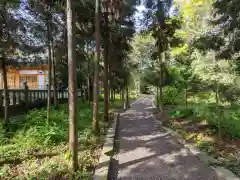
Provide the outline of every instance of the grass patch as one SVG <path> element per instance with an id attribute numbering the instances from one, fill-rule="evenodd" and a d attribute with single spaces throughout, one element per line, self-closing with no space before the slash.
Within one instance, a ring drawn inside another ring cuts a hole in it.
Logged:
<path id="1" fill-rule="evenodd" d="M 173 118 L 190 118 L 195 121 L 201 120 L 206 120 L 207 124 L 217 133 L 216 129 L 220 131 L 222 136 L 226 136 L 235 139 L 240 139 L 240 105 L 235 103 L 230 103 L 225 101 L 218 105 L 216 103 L 215 97 L 215 93 L 210 91 L 194 93 L 188 92 L 188 100 L 187 107 L 185 106 L 184 93 L 175 87 L 168 86 L 164 87 L 164 88 L 164 94 L 163 98 L 164 102 L 164 105 L 169 105 L 174 108 L 167 114 Z"/>
<path id="2" fill-rule="evenodd" d="M 61 104 L 58 110 L 55 109 L 51 109 L 51 116 L 48 124 L 46 120 L 46 109 L 34 110 L 31 111 L 27 114 L 11 120 L 8 133 L 5 132 L 0 124 L 0 179 L 69 179 L 72 175 L 69 166 L 68 137 L 68 128 L 69 124 L 68 119 L 68 104 Z M 101 101 L 100 106 L 100 126 L 101 132 L 99 136 L 94 135 L 91 130 L 91 123 L 92 109 L 88 103 L 78 103 L 78 126 L 79 148 L 79 158 L 80 169 L 76 176 L 78 176 L 82 179 L 90 179 L 99 156 L 100 150 L 104 140 L 104 136 L 108 126 L 108 124 L 102 120 L 103 104 Z M 110 105 L 112 108 L 121 103 L 117 101 Z"/>

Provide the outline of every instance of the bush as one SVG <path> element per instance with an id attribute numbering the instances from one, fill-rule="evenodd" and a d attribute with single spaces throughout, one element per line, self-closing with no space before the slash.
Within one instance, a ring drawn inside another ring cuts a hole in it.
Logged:
<path id="1" fill-rule="evenodd" d="M 220 123 L 222 133 L 226 134 L 227 135 L 232 137 L 233 138 L 240 138 L 240 110 L 236 111 L 233 111 L 230 109 L 224 111 L 222 119 Z"/>
<path id="2" fill-rule="evenodd" d="M 218 123 L 220 123 L 220 131 L 222 135 L 226 135 L 232 138 L 240 138 L 240 104 L 236 102 L 235 103 L 231 102 L 232 103 L 225 101 L 220 103 L 223 108 L 223 113 L 220 114 L 218 105 L 216 105 L 215 92 L 209 90 L 198 92 L 188 92 L 188 105 L 185 109 L 185 101 L 184 92 L 180 89 L 174 86 L 166 86 L 163 90 L 163 95 L 164 105 L 170 105 L 175 106 L 175 109 L 170 111 L 169 115 L 174 118 L 183 118 L 193 116 L 197 119 L 206 120 L 209 125 L 212 129 L 218 129 Z"/>
<path id="3" fill-rule="evenodd" d="M 183 107 L 179 107 L 173 110 L 169 111 L 169 115 L 173 118 L 184 118 L 189 117 L 193 115 L 192 109 L 187 108 Z"/>
<path id="4" fill-rule="evenodd" d="M 222 135 L 226 135 L 231 137 L 232 138 L 240 138 L 240 108 L 239 106 L 237 110 L 236 107 L 223 108 L 223 114 L 219 114 L 219 110 L 216 104 L 195 104 L 188 107 L 193 111 L 193 116 L 206 120 L 209 125 L 214 129 L 218 129 L 218 123 L 220 123 L 220 130 Z M 183 116 L 184 112 L 181 111 L 180 115 Z"/>
<path id="5" fill-rule="evenodd" d="M 40 177 L 47 180 L 53 174 L 70 173 L 68 169 L 68 159 L 66 156 L 69 152 L 67 151 L 68 147 L 68 128 L 69 124 L 68 115 L 68 104 L 59 105 L 59 110 L 52 108 L 49 122 L 47 122 L 46 113 L 46 108 L 37 110 L 32 110 L 24 116 L 17 116 L 19 117 L 11 120 L 9 126 L 9 131 L 6 137 L 5 131 L 0 124 L 0 179 L 7 177 L 7 179 L 13 179 L 17 176 L 21 179 L 37 179 Z M 91 130 L 91 122 L 92 110 L 88 104 L 80 104 L 78 107 L 78 122 L 79 152 L 79 161 L 81 168 L 79 174 L 88 177 L 90 167 L 91 169 L 95 164 L 98 157 L 95 151 L 96 151 L 102 142 L 102 136 L 95 136 Z M 101 135 L 104 134 L 107 126 L 107 122 L 100 121 Z M 100 102 L 100 117 L 102 114 L 103 102 Z M 13 167 L 12 162 L 20 163 Z M 37 158 L 40 153 L 41 158 Z"/>
<path id="6" fill-rule="evenodd" d="M 0 145 L 3 144 L 5 144 L 7 141 L 7 139 L 5 135 L 5 131 L 3 127 L 3 125 L 0 121 Z"/>
<path id="7" fill-rule="evenodd" d="M 176 88 L 172 86 L 166 86 L 165 88 L 164 86 L 163 92 L 164 96 L 163 97 L 164 105 L 176 105 L 182 103 L 180 102 L 184 102 L 183 99 L 183 93 L 179 90 Z"/>
<path id="8" fill-rule="evenodd" d="M 24 116 L 19 116 L 19 118 L 14 119 L 10 121 L 9 127 L 9 131 L 6 136 L 5 132 L 0 123 L 0 145 L 3 145 L 0 149 L 0 156 L 4 157 L 3 156 L 5 151 L 3 146 L 5 146 L 6 142 L 12 144 L 14 148 L 25 149 L 25 151 L 32 148 L 39 149 L 44 149 L 59 145 L 63 143 L 67 143 L 68 139 L 68 128 L 69 124 L 68 115 L 68 108 L 67 104 L 60 105 L 59 110 L 53 109 L 51 110 L 51 114 L 49 122 L 47 122 L 46 112 L 46 108 L 42 109 L 29 111 L 29 113 Z M 84 133 L 90 129 L 91 129 L 91 108 L 89 108 L 88 104 L 82 104 L 77 108 L 79 108 L 78 119 L 80 119 L 78 126 L 78 130 L 80 134 Z M 102 108 L 102 104 L 100 110 L 100 112 Z"/>

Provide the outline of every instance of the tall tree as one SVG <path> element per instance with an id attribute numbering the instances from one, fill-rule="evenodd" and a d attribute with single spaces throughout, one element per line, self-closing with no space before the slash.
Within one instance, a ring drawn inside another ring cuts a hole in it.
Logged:
<path id="1" fill-rule="evenodd" d="M 51 100 L 52 95 L 51 97 L 52 92 L 51 94 L 52 84 L 52 43 L 51 45 L 52 41 L 52 16 L 51 11 L 48 11 L 47 14 L 46 24 L 47 26 L 47 38 L 48 54 L 48 91 L 47 108 L 47 120 L 49 123 L 50 117 Z"/>
<path id="2" fill-rule="evenodd" d="M 74 9 L 72 0 L 67 0 L 67 24 L 68 44 L 68 70 L 69 92 L 69 149 L 71 153 L 71 163 L 72 169 L 75 173 L 76 172 L 78 168 L 78 142 L 77 123 L 77 106 L 76 85 L 76 50 L 74 30 L 75 30 L 74 25 L 75 27 L 74 14 Z"/>
<path id="3" fill-rule="evenodd" d="M 105 8 L 104 15 L 105 26 L 104 45 L 104 117 L 105 121 L 108 121 L 108 110 L 109 98 L 109 94 L 108 89 L 109 91 L 108 78 L 108 71 L 109 65 L 108 61 L 109 55 L 109 13 L 108 11 L 109 7 L 108 0 L 107 2 L 106 0 L 104 10 Z"/>
<path id="4" fill-rule="evenodd" d="M 53 94 L 53 100 L 55 107 L 57 104 L 57 91 L 56 87 L 57 89 L 56 78 L 56 62 L 55 51 L 54 40 L 52 36 L 51 48 L 52 52 L 52 78 Z"/>
<path id="5" fill-rule="evenodd" d="M 98 120 L 99 110 L 99 73 L 100 52 L 100 0 L 96 0 L 95 9 L 95 33 L 96 45 L 96 49 L 94 65 L 94 75 L 93 94 L 93 111 L 92 128 L 94 132 L 98 133 L 99 131 L 99 124 Z"/>
<path id="6" fill-rule="evenodd" d="M 3 81 L 4 91 L 4 124 L 7 125 L 8 123 L 8 112 L 9 100 L 8 89 L 7 80 L 6 63 L 6 57 L 5 53 L 6 49 L 5 48 L 1 48 L 2 52 L 1 53 L 2 56 L 1 61 L 1 72 Z M 9 38 L 8 21 L 7 5 L 6 1 L 4 1 L 2 7 L 1 12 L 3 28 L 1 30 L 1 37 L 2 41 L 6 41 L 5 42 L 8 46 L 9 42 Z"/>
<path id="7" fill-rule="evenodd" d="M 8 123 L 8 116 L 9 96 L 8 92 L 7 71 L 7 65 L 15 63 L 17 58 L 15 59 L 16 56 L 14 55 L 17 51 L 22 52 L 22 51 L 26 45 L 27 41 L 23 40 L 22 32 L 26 30 L 25 29 L 23 25 L 24 18 L 20 20 L 12 13 L 16 10 L 20 3 L 19 1 L 1 1 L 0 4 L 0 47 L 1 45 L 0 52 L 0 68 L 2 76 L 4 92 L 4 124 L 7 125 Z M 29 48 L 30 52 L 32 48 Z"/>

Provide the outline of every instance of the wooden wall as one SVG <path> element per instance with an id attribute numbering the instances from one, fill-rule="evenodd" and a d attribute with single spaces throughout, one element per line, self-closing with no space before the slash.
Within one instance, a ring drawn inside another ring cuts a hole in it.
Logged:
<path id="1" fill-rule="evenodd" d="M 42 65 L 44 66 L 28 67 L 24 67 L 18 68 L 8 67 L 7 70 L 7 76 L 8 88 L 21 88 L 22 84 L 21 83 L 26 80 L 29 87 L 30 88 L 39 88 L 39 75 L 44 75 L 44 88 L 46 88 L 46 83 L 45 81 L 47 76 L 46 72 L 47 70 L 47 66 L 46 66 Z M 3 88 L 3 84 L 2 75 L 0 77 L 0 88 Z M 43 71 L 43 73 L 42 74 L 38 74 L 37 71 Z"/>

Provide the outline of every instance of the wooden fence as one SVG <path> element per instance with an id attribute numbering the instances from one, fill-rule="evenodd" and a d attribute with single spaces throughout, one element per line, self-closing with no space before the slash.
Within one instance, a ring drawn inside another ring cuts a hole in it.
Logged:
<path id="1" fill-rule="evenodd" d="M 9 95 L 8 99 L 9 103 L 9 114 L 10 116 L 23 113 L 31 109 L 44 107 L 47 103 L 48 94 L 48 90 L 46 89 L 30 89 L 27 88 L 23 89 L 8 89 L 8 95 Z M 58 90 L 57 93 L 57 98 L 59 103 L 66 102 L 68 99 L 68 91 L 66 90 Z M 4 109 L 4 100 L 3 89 L 0 89 L 0 116 L 3 117 Z M 86 99 L 86 95 L 85 93 L 78 89 L 77 92 L 77 96 Z M 51 93 L 51 98 L 53 103 L 53 90 Z"/>

